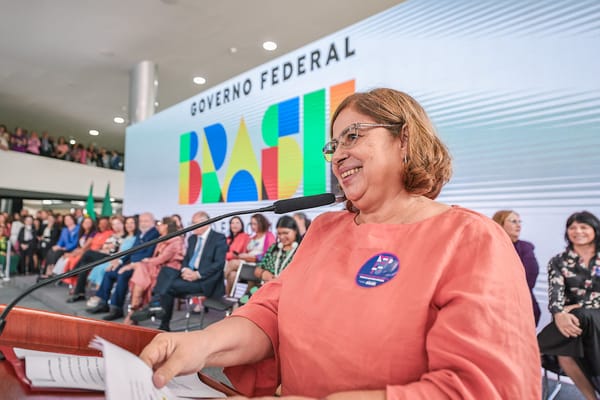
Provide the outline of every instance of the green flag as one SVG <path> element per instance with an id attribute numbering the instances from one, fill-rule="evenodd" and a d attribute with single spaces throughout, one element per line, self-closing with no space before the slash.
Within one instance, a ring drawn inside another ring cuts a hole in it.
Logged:
<path id="1" fill-rule="evenodd" d="M 91 219 L 95 221 L 96 220 L 96 216 L 94 208 L 93 187 L 93 182 L 90 186 L 87 202 L 86 207 L 86 213 Z"/>
<path id="2" fill-rule="evenodd" d="M 101 216 L 106 217 L 111 217 L 113 213 L 112 206 L 110 198 L 110 182 L 107 186 L 105 196 L 103 200 L 101 215 Z"/>

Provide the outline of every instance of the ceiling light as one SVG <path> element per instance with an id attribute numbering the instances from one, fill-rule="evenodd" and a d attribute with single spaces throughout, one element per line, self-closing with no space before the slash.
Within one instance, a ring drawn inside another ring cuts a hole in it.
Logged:
<path id="1" fill-rule="evenodd" d="M 159 107 L 159 102 L 157 101 L 155 101 L 154 104 L 155 107 Z"/>
<path id="2" fill-rule="evenodd" d="M 206 83 L 206 79 L 202 77 L 198 76 L 197 76 L 193 78 L 193 82 L 198 85 L 202 85 Z"/>
<path id="3" fill-rule="evenodd" d="M 263 48 L 268 51 L 273 51 L 277 49 L 277 45 L 275 42 L 271 41 L 267 41 L 262 44 Z"/>
<path id="4" fill-rule="evenodd" d="M 76 140 L 74 139 L 70 139 L 69 142 L 71 145 L 75 145 L 76 144 Z"/>
<path id="5" fill-rule="evenodd" d="M 123 124 L 125 121 L 125 119 L 121 117 L 115 117 L 114 116 L 113 121 L 118 124 Z"/>
<path id="6" fill-rule="evenodd" d="M 232 54 L 237 53 L 238 49 L 235 47 L 230 47 L 229 52 Z"/>
<path id="7" fill-rule="evenodd" d="M 97 136 L 99 135 L 99 131 L 97 130 L 91 129 L 93 130 L 89 130 L 89 134 L 93 136 Z"/>

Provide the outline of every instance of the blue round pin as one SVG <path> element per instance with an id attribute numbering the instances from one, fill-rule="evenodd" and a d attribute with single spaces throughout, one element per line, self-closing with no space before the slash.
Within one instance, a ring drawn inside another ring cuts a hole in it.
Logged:
<path id="1" fill-rule="evenodd" d="M 359 286 L 369 288 L 376 287 L 387 282 L 395 277 L 399 270 L 399 259 L 395 255 L 388 253 L 380 253 L 371 258 L 361 267 L 356 276 L 356 282 Z"/>

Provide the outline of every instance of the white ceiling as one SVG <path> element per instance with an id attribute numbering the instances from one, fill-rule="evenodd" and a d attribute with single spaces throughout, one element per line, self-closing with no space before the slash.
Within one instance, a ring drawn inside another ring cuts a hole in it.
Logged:
<path id="1" fill-rule="evenodd" d="M 401 0 L 152 0 L 0 0 L 0 121 L 12 131 L 17 125 L 40 132 L 46 130 L 53 136 L 70 136 L 85 144 L 95 142 L 100 146 L 123 150 L 125 126 L 113 123 L 114 116 L 127 117 L 129 70 L 141 60 L 150 60 L 157 63 L 159 70 L 158 111 L 168 107 L 252 68 L 395 5 Z M 264 40 L 275 40 L 279 46 L 275 52 L 266 52 L 261 46 Z M 206 85 L 198 86 L 192 83 L 192 77 L 200 75 L 207 79 Z M 97 129 L 102 133 L 96 137 L 88 136 L 89 129 Z M 232 46 L 239 50 L 233 55 L 229 50 Z"/>

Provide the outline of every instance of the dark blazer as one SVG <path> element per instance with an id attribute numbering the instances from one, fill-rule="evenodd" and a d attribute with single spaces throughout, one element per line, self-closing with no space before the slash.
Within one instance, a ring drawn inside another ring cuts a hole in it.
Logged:
<path id="1" fill-rule="evenodd" d="M 32 239 L 28 241 L 25 241 L 24 237 L 25 233 L 25 227 L 22 227 L 19 232 L 17 241 L 18 240 L 19 244 L 27 244 L 31 247 L 35 249 L 37 246 L 38 239 L 37 241 L 36 231 L 32 228 Z"/>
<path id="2" fill-rule="evenodd" d="M 209 233 L 200 258 L 198 270 L 200 274 L 201 291 L 208 297 L 221 297 L 225 294 L 224 285 L 224 270 L 225 258 L 228 248 L 225 235 L 211 230 Z M 188 239 L 188 245 L 186 253 L 182 262 L 182 268 L 189 268 L 189 263 L 193 255 L 197 241 L 197 235 L 191 235 Z"/>
<path id="3" fill-rule="evenodd" d="M 128 263 L 138 262 L 144 259 L 152 256 L 154 252 L 155 246 L 150 246 L 144 249 L 143 249 L 121 258 L 122 265 L 130 264 Z M 132 247 L 134 247 L 150 241 L 159 237 L 159 231 L 154 227 L 153 227 L 147 231 L 143 234 L 138 235 Z"/>

